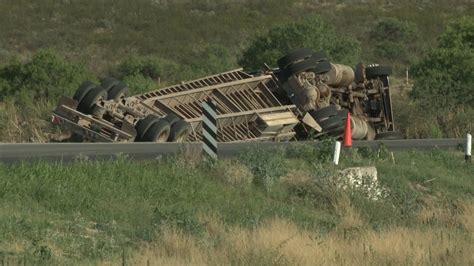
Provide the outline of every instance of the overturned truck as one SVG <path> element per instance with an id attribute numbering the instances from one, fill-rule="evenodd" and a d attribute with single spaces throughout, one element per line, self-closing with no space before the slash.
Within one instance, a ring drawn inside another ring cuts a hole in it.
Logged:
<path id="1" fill-rule="evenodd" d="M 326 136 L 338 138 L 343 134 L 347 113 L 351 113 L 352 138 L 358 140 L 387 139 L 402 138 L 401 134 L 395 130 L 389 84 L 390 67 L 384 66 L 358 64 L 354 69 L 345 65 L 331 63 L 323 51 L 315 52 L 310 49 L 303 48 L 294 51 L 278 60 L 278 68 L 272 69 L 266 65 L 262 71 L 250 72 L 239 69 L 189 81 L 137 95 L 129 96 L 127 85 L 112 78 L 104 79 L 100 85 L 87 81 L 80 86 L 72 98 L 63 96 L 53 113 L 52 122 L 71 132 L 74 137 L 85 141 L 102 142 L 198 142 L 202 140 L 202 102 L 212 100 L 217 104 L 218 141 L 223 142 L 300 140 L 320 138 Z"/>

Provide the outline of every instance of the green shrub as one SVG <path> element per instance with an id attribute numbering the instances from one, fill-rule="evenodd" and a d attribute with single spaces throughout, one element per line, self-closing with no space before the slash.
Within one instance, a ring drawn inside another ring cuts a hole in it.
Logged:
<path id="1" fill-rule="evenodd" d="M 474 17 L 470 16 L 466 16 L 452 21 L 448 24 L 444 33 L 440 38 L 440 48 L 453 48 L 457 47 L 460 48 L 462 47 L 467 48 L 474 49 Z"/>
<path id="2" fill-rule="evenodd" d="M 379 42 L 386 41 L 398 43 L 415 41 L 417 38 L 417 30 L 415 24 L 404 21 L 403 22 L 396 18 L 384 18 L 379 21 L 369 33 L 370 39 Z"/>
<path id="3" fill-rule="evenodd" d="M 335 141 L 331 139 L 324 139 L 326 140 L 319 141 L 312 144 L 299 144 L 289 145 L 286 149 L 286 157 L 290 159 L 301 159 L 308 162 L 313 163 L 326 163 L 332 161 L 333 154 Z"/>
<path id="4" fill-rule="evenodd" d="M 284 156 L 284 151 L 280 149 L 252 149 L 242 153 L 239 157 L 239 160 L 251 170 L 254 176 L 253 183 L 257 186 L 262 188 L 266 190 L 270 190 L 273 185 L 277 183 L 281 177 L 287 173 L 287 167 Z"/>
<path id="5" fill-rule="evenodd" d="M 183 73 L 182 79 L 197 78 L 204 75 L 208 75 L 226 71 L 236 68 L 236 58 L 230 52 L 226 47 L 216 44 L 209 44 L 211 45 L 206 45 L 196 50 L 189 52 L 186 59 L 183 60 L 183 62 L 187 67 L 189 74 Z"/>
<path id="6" fill-rule="evenodd" d="M 130 95 L 133 95 L 146 92 L 152 91 L 157 89 L 159 85 L 158 85 L 157 81 L 154 80 L 148 77 L 146 77 L 140 74 L 134 74 L 132 75 L 126 76 L 122 78 L 122 81 L 129 87 Z"/>
<path id="7" fill-rule="evenodd" d="M 412 97 L 419 102 L 428 110 L 449 110 L 461 105 L 471 106 L 474 101 L 474 95 L 472 92 L 472 85 L 474 82 L 474 49 L 464 48 L 440 48 L 432 51 L 413 68 L 413 73 L 415 76 L 415 84 L 412 93 Z"/>
<path id="8" fill-rule="evenodd" d="M 118 67 L 116 75 L 119 79 L 125 79 L 130 76 L 137 76 L 139 75 L 145 78 L 157 81 L 159 79 L 170 81 L 175 81 L 177 76 L 179 73 L 179 68 L 177 64 L 171 61 L 155 56 L 131 56 L 121 63 Z"/>
<path id="9" fill-rule="evenodd" d="M 18 96 L 21 94 L 27 95 L 31 98 L 42 98 L 55 99 L 62 95 L 69 95 L 73 93 L 79 84 L 89 76 L 84 67 L 79 64 L 69 62 L 51 50 L 39 50 L 30 61 L 23 63 L 17 60 L 12 61 L 7 65 L 0 69 L 0 85 L 0 98 L 4 98 L 10 96 Z"/>
<path id="10" fill-rule="evenodd" d="M 427 108 L 448 110 L 458 106 L 463 105 L 472 107 L 474 100 L 474 95 L 472 92 L 472 85 L 474 82 L 474 47 L 473 43 L 474 21 L 474 17 L 464 17 L 464 18 L 450 22 L 444 34 L 440 35 L 440 47 L 433 50 L 429 53 L 413 67 L 413 72 L 416 78 L 412 96 Z"/>
<path id="11" fill-rule="evenodd" d="M 319 163 L 315 163 L 311 165 L 310 172 L 310 179 L 299 181 L 290 181 L 285 184 L 290 195 L 302 198 L 312 206 L 316 206 L 323 209 L 330 210 L 337 204 L 337 202 L 344 193 L 344 191 L 338 186 L 336 177 L 337 173 L 336 168 L 332 167 L 331 165 Z"/>
<path id="12" fill-rule="evenodd" d="M 12 94 L 12 90 L 9 83 L 6 79 L 0 77 L 0 99 L 3 99 L 4 97 Z"/>
<path id="13" fill-rule="evenodd" d="M 247 68 L 255 69 L 261 67 L 264 62 L 272 66 L 276 65 L 277 60 L 292 50 L 303 47 L 311 48 L 316 51 L 325 50 L 331 59 L 339 63 L 354 64 L 359 59 L 360 53 L 360 46 L 357 41 L 345 35 L 337 33 L 331 26 L 326 23 L 318 16 L 310 16 L 291 23 L 273 28 L 266 33 L 256 38 L 243 53 L 240 64 Z"/>
<path id="14" fill-rule="evenodd" d="M 375 48 L 374 52 L 375 56 L 381 60 L 387 60 L 385 61 L 394 60 L 398 60 L 403 59 L 403 61 L 409 61 L 408 54 L 403 44 L 390 42 L 391 41 L 382 41 L 375 44 Z"/>
<path id="15" fill-rule="evenodd" d="M 358 157 L 361 161 L 366 163 L 369 162 L 384 161 L 388 159 L 390 155 L 387 149 L 383 144 L 379 144 L 379 146 L 375 149 L 367 147 L 363 147 L 355 148 L 353 152 L 353 157 L 357 158 Z"/>
<path id="16" fill-rule="evenodd" d="M 194 50 L 185 51 L 180 55 L 182 64 L 179 65 L 173 61 L 167 60 L 157 56 L 131 56 L 120 64 L 111 74 L 119 79 L 124 81 L 129 87 L 132 94 L 140 93 L 158 88 L 159 83 L 168 84 L 172 84 L 184 80 L 196 79 L 208 75 L 230 70 L 236 66 L 235 59 L 225 47 L 215 44 L 200 47 Z"/>
<path id="17" fill-rule="evenodd" d="M 405 21 L 401 21 L 396 18 L 383 18 L 370 30 L 369 35 L 371 43 L 375 46 L 374 53 L 378 60 L 384 60 L 390 62 L 399 62 L 405 64 L 410 63 L 415 56 L 416 58 L 416 46 L 418 39 L 418 31 L 415 24 Z"/>
<path id="18" fill-rule="evenodd" d="M 471 118 L 474 114 L 474 108 L 458 106 L 455 111 L 446 111 L 440 106 L 440 110 L 434 110 L 431 106 L 425 107 L 428 103 L 422 104 L 418 101 L 414 102 L 409 99 L 395 95 L 393 99 L 394 114 L 397 128 L 402 131 L 406 138 L 440 138 L 444 137 L 451 138 L 456 138 L 463 137 L 466 132 L 471 132 L 474 128 L 474 124 Z"/>

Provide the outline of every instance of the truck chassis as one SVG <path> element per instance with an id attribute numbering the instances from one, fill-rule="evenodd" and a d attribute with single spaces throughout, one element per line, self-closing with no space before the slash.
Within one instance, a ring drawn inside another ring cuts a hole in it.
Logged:
<path id="1" fill-rule="evenodd" d="M 322 52 L 315 53 L 308 49 L 303 48 L 289 54 L 278 61 L 279 68 L 272 69 L 265 65 L 264 70 L 252 73 L 239 69 L 213 75 L 133 96 L 128 96 L 128 90 L 125 84 L 110 78 L 97 85 L 88 81 L 83 83 L 72 98 L 63 96 L 53 113 L 52 122 L 71 132 L 73 136 L 82 140 L 97 142 L 129 142 L 134 141 L 173 142 L 202 142 L 202 102 L 212 100 L 217 104 L 218 142 L 267 141 L 283 141 L 297 139 L 319 138 L 326 135 L 337 138 L 341 136 L 348 112 L 350 112 L 354 139 L 397 138 L 401 135 L 395 131 L 389 84 L 389 67 L 374 65 L 366 67 L 359 63 L 354 70 L 347 66 L 330 63 Z"/>

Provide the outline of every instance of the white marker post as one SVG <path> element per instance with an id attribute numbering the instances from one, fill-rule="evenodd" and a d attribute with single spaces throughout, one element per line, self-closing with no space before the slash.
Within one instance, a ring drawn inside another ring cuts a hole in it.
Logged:
<path id="1" fill-rule="evenodd" d="M 471 162 L 472 142 L 472 136 L 471 134 L 467 134 L 466 138 L 465 151 L 465 157 L 466 163 Z"/>
<path id="2" fill-rule="evenodd" d="M 340 156 L 341 146 L 341 142 L 337 141 L 336 140 L 334 152 L 333 163 L 336 165 L 338 165 Z"/>

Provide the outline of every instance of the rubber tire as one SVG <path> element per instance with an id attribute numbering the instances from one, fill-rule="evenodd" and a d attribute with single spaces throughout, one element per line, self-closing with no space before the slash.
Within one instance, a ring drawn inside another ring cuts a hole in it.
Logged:
<path id="1" fill-rule="evenodd" d="M 96 87 L 89 91 L 82 100 L 78 106 L 78 111 L 79 111 L 85 114 L 91 114 L 94 112 L 94 108 L 99 100 L 102 98 L 105 99 L 103 100 L 107 99 L 107 91 L 101 87 L 97 86 Z"/>
<path id="2" fill-rule="evenodd" d="M 331 68 L 331 63 L 328 61 L 321 61 L 317 63 L 316 67 L 312 70 L 315 74 L 320 75 L 320 74 L 324 74 L 330 71 L 332 67 Z"/>
<path id="3" fill-rule="evenodd" d="M 73 99 L 75 100 L 80 104 L 83 99 L 90 91 L 96 87 L 98 86 L 91 81 L 87 80 L 82 83 L 76 91 L 74 95 L 73 94 Z"/>
<path id="4" fill-rule="evenodd" d="M 287 72 L 288 71 L 284 71 L 282 70 L 276 73 L 275 74 L 275 75 L 280 82 L 283 83 L 287 81 L 288 81 L 289 77 L 290 77 Z"/>
<path id="5" fill-rule="evenodd" d="M 345 126 L 345 125 L 332 129 L 330 129 L 324 133 L 326 134 L 333 137 L 337 137 L 344 134 Z"/>
<path id="6" fill-rule="evenodd" d="M 145 133 L 141 141 L 146 142 L 166 142 L 169 137 L 170 133 L 170 126 L 168 122 L 164 119 L 158 119 L 160 120 L 154 122 L 151 126 Z"/>
<path id="7" fill-rule="evenodd" d="M 313 59 L 317 61 L 318 62 L 330 61 L 328 59 L 328 57 L 325 51 L 323 50 L 316 52 L 310 57 Z"/>
<path id="8" fill-rule="evenodd" d="M 106 91 L 110 91 L 110 89 L 117 85 L 121 83 L 120 81 L 114 78 L 110 77 L 103 79 L 100 86 L 106 90 Z"/>
<path id="9" fill-rule="evenodd" d="M 159 120 L 161 119 L 155 115 L 149 115 L 139 121 L 137 123 L 135 127 L 137 132 L 136 141 L 142 141 L 143 138 L 146 133 L 151 127 L 153 124 Z"/>
<path id="10" fill-rule="evenodd" d="M 389 66 L 375 66 L 371 67 L 367 67 L 365 70 L 366 78 L 369 79 L 374 79 L 378 77 L 383 77 L 391 75 L 392 71 L 392 68 Z"/>
<path id="11" fill-rule="evenodd" d="M 386 131 L 388 132 L 383 132 L 376 134 L 375 139 L 376 140 L 397 140 L 404 139 L 404 137 L 402 133 L 398 131 Z"/>
<path id="12" fill-rule="evenodd" d="M 306 59 L 306 60 L 290 65 L 287 69 L 287 74 L 288 72 L 289 76 L 301 73 L 301 72 L 314 69 L 318 64 L 318 63 L 316 60 L 312 59 Z"/>
<path id="13" fill-rule="evenodd" d="M 122 97 L 124 98 L 128 97 L 129 91 L 128 87 L 124 84 L 123 83 L 119 83 L 115 85 L 108 90 L 108 100 L 113 100 L 117 102 L 119 102 Z"/>
<path id="14" fill-rule="evenodd" d="M 175 122 L 171 127 L 170 133 L 168 139 L 169 142 L 184 142 L 189 134 L 191 133 L 191 125 L 187 122 L 183 120 L 178 120 L 180 121 Z"/>
<path id="15" fill-rule="evenodd" d="M 281 58 L 277 61 L 277 65 L 278 65 L 280 69 L 285 69 L 290 65 L 297 61 L 309 58 L 314 54 L 314 50 L 307 48 L 301 48 L 293 51 Z"/>
<path id="16" fill-rule="evenodd" d="M 340 118 L 345 121 L 346 121 L 347 115 L 349 112 L 349 110 L 347 109 L 341 109 L 343 110 L 338 110 L 337 113 Z"/>
<path id="17" fill-rule="evenodd" d="M 333 137 L 337 137 L 344 133 L 346 121 L 347 121 L 347 113 L 349 113 L 349 110 L 345 109 L 343 109 L 337 111 L 337 116 L 339 116 L 342 122 L 342 124 L 334 128 L 328 128 L 326 134 Z"/>
<path id="18" fill-rule="evenodd" d="M 318 122 L 328 117 L 337 115 L 337 109 L 335 105 L 329 105 L 329 106 L 314 110 L 310 112 L 311 116 Z"/>
<path id="19" fill-rule="evenodd" d="M 171 126 L 180 120 L 181 120 L 181 118 L 175 114 L 173 113 L 168 114 L 164 119 L 171 125 Z"/>
<path id="20" fill-rule="evenodd" d="M 319 123 L 323 130 L 328 130 L 332 129 L 336 127 L 339 127 L 344 125 L 344 121 L 342 120 L 340 116 L 333 116 L 326 119 L 324 120 Z"/>

